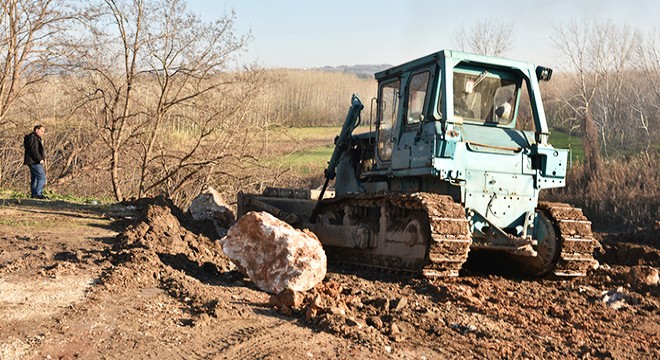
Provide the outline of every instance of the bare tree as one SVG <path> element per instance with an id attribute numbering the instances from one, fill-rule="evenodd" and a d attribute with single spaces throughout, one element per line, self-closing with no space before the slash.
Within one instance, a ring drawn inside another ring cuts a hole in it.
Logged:
<path id="1" fill-rule="evenodd" d="M 647 159 L 650 159 L 650 150 L 654 138 L 654 134 L 658 134 L 658 124 L 660 120 L 660 52 L 658 45 L 660 45 L 660 31 L 656 30 L 648 34 L 645 41 L 641 42 L 636 50 L 638 55 L 638 66 L 643 75 L 642 78 L 642 86 L 634 87 L 632 93 L 634 96 L 631 118 L 635 120 L 636 126 L 644 135 L 646 140 L 643 151 Z"/>
<path id="2" fill-rule="evenodd" d="M 568 67 L 572 72 L 570 76 L 573 87 L 570 94 L 564 98 L 567 105 L 579 116 L 580 120 L 586 159 L 587 163 L 587 178 L 595 178 L 600 171 L 602 165 L 600 151 L 598 132 L 593 116 L 591 104 L 601 80 L 601 73 L 597 70 L 602 68 L 605 54 L 604 37 L 599 35 L 589 24 L 580 27 L 575 21 L 555 29 L 557 36 L 553 38 L 556 47 L 568 63 Z"/>
<path id="3" fill-rule="evenodd" d="M 595 25 L 596 35 L 603 38 L 603 48 L 604 58 L 599 63 L 599 68 L 595 69 L 600 75 L 601 81 L 596 88 L 596 95 L 594 105 L 594 116 L 601 135 L 602 146 L 604 154 L 608 156 L 608 146 L 617 132 L 612 129 L 619 129 L 626 132 L 630 127 L 630 110 L 631 100 L 629 96 L 630 90 L 634 88 L 636 82 L 632 76 L 633 69 L 637 60 L 635 53 L 641 42 L 640 32 L 631 29 L 628 25 L 616 26 L 610 22 Z"/>
<path id="4" fill-rule="evenodd" d="M 7 116 L 15 102 L 29 90 L 33 85 L 42 81 L 51 72 L 51 67 L 61 54 L 58 50 L 58 36 L 66 26 L 66 22 L 76 17 L 74 11 L 66 2 L 59 0 L 0 0 L 0 7 L 0 66 L 0 127 L 9 121 Z"/>
<path id="5" fill-rule="evenodd" d="M 133 92 L 138 73 L 138 59 L 142 52 L 146 12 L 144 0 L 123 1 L 111 0 L 104 0 L 88 10 L 95 15 L 87 25 L 91 32 L 77 49 L 81 61 L 74 65 L 87 76 L 87 82 L 81 91 L 84 95 L 83 104 L 89 112 L 88 117 L 99 130 L 99 135 L 110 151 L 110 174 L 114 194 L 117 200 L 124 199 L 120 175 L 123 150 L 129 140 L 139 132 L 142 124 L 146 122 L 133 107 Z M 108 22 L 111 27 L 105 27 Z"/>
<path id="6" fill-rule="evenodd" d="M 153 159 L 153 150 L 164 122 L 174 113 L 194 103 L 205 94 L 220 90 L 226 90 L 237 85 L 235 77 L 224 75 L 231 63 L 244 49 L 250 38 L 249 34 L 237 37 L 233 33 L 235 16 L 233 12 L 211 23 L 205 23 L 197 16 L 187 11 L 185 4 L 182 0 L 162 0 L 157 2 L 157 8 L 150 22 L 148 34 L 145 42 L 148 53 L 146 60 L 146 71 L 155 78 L 155 82 L 147 81 L 148 91 L 154 93 L 154 101 L 144 104 L 151 121 L 145 129 L 147 135 L 145 140 L 141 141 L 143 148 L 141 160 L 138 196 L 162 183 L 163 179 L 147 179 L 147 170 Z M 181 158 L 191 158 L 205 138 L 213 133 L 213 119 L 219 117 L 230 118 L 240 107 L 238 102 L 229 107 L 222 114 L 216 113 L 202 121 L 196 143 Z M 216 156 L 206 157 L 196 168 L 216 163 L 222 155 L 221 150 Z M 185 163 L 182 160 L 180 167 L 171 167 L 165 174 L 165 178 L 172 178 L 172 172 L 180 171 Z M 180 112 L 174 116 L 182 117 Z M 151 180 L 150 186 L 145 184 Z"/>
<path id="7" fill-rule="evenodd" d="M 66 21 L 73 18 L 73 11 L 65 2 L 58 0 L 0 0 L 0 134 L 2 145 L 0 149 L 0 156 L 3 160 L 0 164 L 0 184 L 4 179 L 8 165 L 12 158 L 11 154 L 16 150 L 12 148 L 13 141 L 7 141 L 7 137 L 16 137 L 16 133 L 7 133 L 7 125 L 21 126 L 25 122 L 33 119 L 25 119 L 25 113 L 21 113 L 19 118 L 16 104 L 31 91 L 51 73 L 51 67 L 59 56 L 56 39 L 63 28 Z"/>
<path id="8" fill-rule="evenodd" d="M 601 150 L 608 157 L 612 145 L 618 140 L 618 151 L 628 151 L 641 148 L 636 144 L 638 129 L 634 126 L 636 117 L 643 128 L 648 127 L 647 121 L 652 113 L 643 103 L 649 101 L 642 90 L 648 88 L 650 84 L 644 85 L 645 79 L 657 78 L 657 72 L 650 68 L 640 69 L 642 48 L 646 49 L 639 32 L 626 25 L 617 26 L 611 21 L 594 23 L 585 21 L 580 24 L 573 22 L 564 25 L 556 29 L 557 36 L 553 39 L 557 48 L 566 62 L 567 75 L 572 85 L 563 95 L 563 101 L 579 119 L 585 150 L 587 176 L 591 178 L 599 173 L 601 166 Z"/>
<path id="9" fill-rule="evenodd" d="M 493 19 L 487 19 L 479 21 L 468 27 L 464 25 L 452 33 L 453 40 L 460 51 L 470 51 L 481 55 L 500 56 L 511 50 L 514 30 L 514 26 L 513 22 L 503 23 Z"/>
<path id="10" fill-rule="evenodd" d="M 235 61 L 247 45 L 251 35 L 235 36 L 235 14 L 231 13 L 213 22 L 205 22 L 187 10 L 183 0 L 102 0 L 89 9 L 89 32 L 78 49 L 79 59 L 74 68 L 82 71 L 85 80 L 79 88 L 81 100 L 77 111 L 87 117 L 98 131 L 110 156 L 109 169 L 114 195 L 118 200 L 127 195 L 140 197 L 148 193 L 164 193 L 171 197 L 192 182 L 208 177 L 219 162 L 240 153 L 242 144 L 236 142 L 237 136 L 218 141 L 238 129 L 247 130 L 249 121 L 237 122 L 255 93 L 259 91 L 259 70 L 234 68 Z"/>

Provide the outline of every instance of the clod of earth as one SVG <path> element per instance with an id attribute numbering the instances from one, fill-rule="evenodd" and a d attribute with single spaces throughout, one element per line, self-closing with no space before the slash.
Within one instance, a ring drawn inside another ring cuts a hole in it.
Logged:
<path id="1" fill-rule="evenodd" d="M 233 226 L 229 230 L 227 236 L 220 241 L 225 255 L 229 257 L 243 274 L 249 277 L 252 282 L 260 289 L 270 293 L 279 293 L 286 288 L 296 291 L 305 291 L 311 289 L 325 278 L 327 266 L 327 259 L 320 242 L 314 234 L 306 230 L 302 231 L 295 229 L 286 223 L 265 212 L 250 212 L 245 215 Z"/>
<path id="2" fill-rule="evenodd" d="M 285 289 L 278 294 L 275 294 L 270 297 L 269 302 L 270 305 L 280 308 L 286 307 L 291 308 L 297 308 L 301 306 L 304 299 L 303 297 L 303 293 L 289 289 Z"/>
<path id="3" fill-rule="evenodd" d="M 649 266 L 633 266 L 630 270 L 628 274 L 628 282 L 635 285 L 644 285 L 651 286 L 658 285 L 660 278 L 659 270 Z"/>

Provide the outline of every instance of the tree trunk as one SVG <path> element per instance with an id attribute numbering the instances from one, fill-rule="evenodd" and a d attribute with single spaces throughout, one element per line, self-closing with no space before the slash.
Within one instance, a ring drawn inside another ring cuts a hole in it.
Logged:
<path id="1" fill-rule="evenodd" d="M 156 128 L 153 128 L 150 135 L 147 145 L 145 146 L 141 164 L 140 167 L 140 174 L 138 190 L 138 198 L 141 198 L 145 193 L 145 188 L 146 172 L 155 140 Z"/>
<path id="2" fill-rule="evenodd" d="M 583 135 L 583 144 L 585 152 L 585 173 L 588 181 L 595 179 L 601 172 L 602 163 L 600 154 L 599 137 L 598 130 L 596 126 L 589 106 L 587 105 L 583 115 L 581 124 Z"/>
<path id="3" fill-rule="evenodd" d="M 119 183 L 119 170 L 118 172 L 119 164 L 119 149 L 112 148 L 111 172 L 111 179 L 116 200 L 121 201 L 123 200 L 123 196 L 120 184 Z"/>

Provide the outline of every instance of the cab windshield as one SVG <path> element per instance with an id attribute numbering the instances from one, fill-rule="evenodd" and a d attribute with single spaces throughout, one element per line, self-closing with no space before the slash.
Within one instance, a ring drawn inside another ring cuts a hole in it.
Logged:
<path id="1" fill-rule="evenodd" d="M 514 80 L 505 79 L 486 71 L 479 73 L 467 73 L 455 72 L 453 81 L 454 117 L 460 119 L 468 121 L 492 123 L 506 125 L 513 121 L 519 87 Z"/>

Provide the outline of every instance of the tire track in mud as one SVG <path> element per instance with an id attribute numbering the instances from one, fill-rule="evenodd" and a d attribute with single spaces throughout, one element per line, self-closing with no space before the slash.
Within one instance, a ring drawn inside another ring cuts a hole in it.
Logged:
<path id="1" fill-rule="evenodd" d="M 202 346 L 198 344 L 195 348 L 187 349 L 177 354 L 181 359 L 247 359 L 258 358 L 275 353 L 282 353 L 294 343 L 298 341 L 305 331 L 286 321 L 275 318 L 260 317 L 248 319 L 243 318 L 223 322 L 222 326 L 207 329 L 216 338 Z M 305 334 L 306 339 L 310 334 Z M 227 329 L 223 333 L 222 329 Z"/>
<path id="2" fill-rule="evenodd" d="M 283 321 L 282 323 L 270 325 L 266 330 L 256 335 L 227 348 L 222 356 L 229 359 L 253 359 L 262 357 L 269 354 L 280 352 L 299 337 L 287 335 L 292 325 Z"/>

